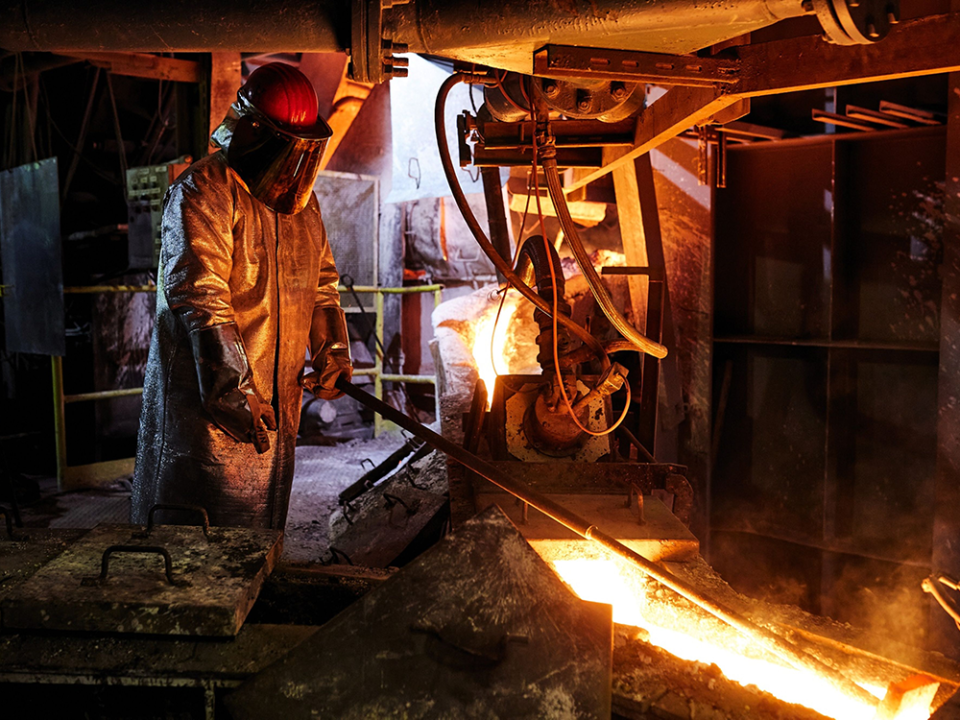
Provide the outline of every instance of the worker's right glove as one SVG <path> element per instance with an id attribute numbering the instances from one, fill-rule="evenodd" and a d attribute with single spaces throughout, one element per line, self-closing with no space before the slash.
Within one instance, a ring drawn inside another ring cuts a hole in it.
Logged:
<path id="1" fill-rule="evenodd" d="M 254 386 L 252 373 L 237 325 L 233 322 L 193 331 L 190 336 L 197 372 L 202 406 L 219 428 L 239 442 L 254 443 L 258 453 L 266 453 L 270 445 L 266 430 L 276 431 L 277 425 L 273 407 L 262 398 Z"/>

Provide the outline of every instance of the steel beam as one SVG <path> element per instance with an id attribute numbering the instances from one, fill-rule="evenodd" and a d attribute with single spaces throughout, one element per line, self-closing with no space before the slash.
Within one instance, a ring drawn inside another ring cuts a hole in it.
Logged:
<path id="1" fill-rule="evenodd" d="M 627 82 L 643 82 L 668 85 L 677 84 L 691 86 L 711 86 L 716 83 L 731 84 L 737 82 L 740 66 L 739 60 L 722 57 L 704 57 L 612 50 L 598 50 L 594 48 L 549 45 L 534 53 L 534 74 L 542 77 L 579 79 L 585 78 Z"/>
<path id="2" fill-rule="evenodd" d="M 819 37 L 803 37 L 735 48 L 740 64 L 739 82 L 709 88 L 676 86 L 642 112 L 638 120 L 634 147 L 624 155 L 618 150 L 606 154 L 603 166 L 565 187 L 564 192 L 569 193 L 607 174 L 616 168 L 653 149 L 691 127 L 708 122 L 721 111 L 743 99 L 806 90 L 960 71 L 960 11 L 901 22 L 880 44 L 844 46 L 829 44 Z"/>
<path id="3" fill-rule="evenodd" d="M 740 95 L 728 94 L 713 88 L 675 87 L 643 111 L 638 119 L 635 134 L 634 147 L 626 152 L 619 148 L 605 149 L 603 166 L 564 187 L 564 193 L 569 193 L 607 174 L 617 168 L 625 165 L 695 125 L 707 123 L 714 115 L 742 99 Z"/>
<path id="4" fill-rule="evenodd" d="M 63 52 L 58 55 L 77 60 L 84 60 L 97 67 L 102 68 L 115 75 L 123 75 L 141 78 L 181 82 L 198 83 L 204 79 L 204 72 L 199 62 L 183 59 L 166 57 L 145 53 L 121 52 Z"/>

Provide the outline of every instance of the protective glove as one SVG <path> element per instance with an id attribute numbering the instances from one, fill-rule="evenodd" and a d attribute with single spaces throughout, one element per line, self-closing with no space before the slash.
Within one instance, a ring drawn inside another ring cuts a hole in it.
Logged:
<path id="1" fill-rule="evenodd" d="M 266 430 L 277 430 L 274 408 L 262 398 L 254 386 L 252 374 L 237 323 L 228 323 L 193 331 L 190 335 L 199 383 L 202 406 L 219 428 L 239 442 L 253 443 L 260 454 L 269 450 L 270 445 Z"/>
<path id="2" fill-rule="evenodd" d="M 321 399 L 331 400 L 341 397 L 343 393 L 335 388 L 336 380 L 341 376 L 349 381 L 352 376 L 352 366 L 349 349 L 349 340 L 344 312 L 337 306 L 317 306 L 314 310 L 311 326 L 310 335 L 311 365 L 314 371 L 304 376 L 302 381 L 303 387 Z"/>

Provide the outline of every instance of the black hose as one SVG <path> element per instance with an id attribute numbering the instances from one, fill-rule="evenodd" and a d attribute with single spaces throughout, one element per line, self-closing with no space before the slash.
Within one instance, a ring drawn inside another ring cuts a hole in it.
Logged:
<path id="1" fill-rule="evenodd" d="M 523 241 L 517 259 L 516 271 L 519 277 L 524 280 L 530 280 L 527 263 L 532 266 L 534 283 L 541 297 L 552 305 L 554 292 L 561 301 L 565 295 L 565 281 L 559 256 L 555 248 L 544 240 L 543 236 L 533 235 Z M 553 277 L 556 277 L 556 288 L 553 287 Z M 554 269 L 552 275 L 550 268 L 551 263 Z M 549 256 L 547 249 L 549 246 Z"/>
<path id="2" fill-rule="evenodd" d="M 455 74 L 446 79 L 439 90 L 435 106 L 435 125 L 440 159 L 454 199 L 469 228 L 483 251 L 502 274 L 523 296 L 551 318 L 554 313 L 551 304 L 545 301 L 518 276 L 511 267 L 497 252 L 485 234 L 468 203 L 456 175 L 447 144 L 444 117 L 444 111 L 448 94 L 453 86 L 468 79 L 474 79 L 478 82 L 486 80 L 460 74 Z M 591 348 L 600 361 L 604 370 L 610 367 L 610 361 L 598 340 L 570 318 L 558 312 L 558 322 L 568 328 L 579 339 Z"/>
<path id="3" fill-rule="evenodd" d="M 532 235 L 524 241 L 517 256 L 516 273 L 526 282 L 532 278 L 540 296 L 560 313 L 567 316 L 571 315 L 571 308 L 565 300 L 565 283 L 560 258 L 554 246 L 539 235 Z M 540 350 L 537 359 L 545 375 L 549 375 L 556 364 L 553 346 L 558 343 L 558 355 L 562 356 L 569 353 L 570 338 L 565 329 L 557 327 L 558 337 L 554 340 L 554 324 L 550 316 L 538 310 L 533 314 L 540 330 L 536 342 Z M 589 348 L 582 348 L 585 352 L 585 361 L 590 358 Z"/>

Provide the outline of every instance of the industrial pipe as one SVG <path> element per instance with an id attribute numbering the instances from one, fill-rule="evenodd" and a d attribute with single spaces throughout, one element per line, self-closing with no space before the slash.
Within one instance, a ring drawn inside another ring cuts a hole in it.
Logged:
<path id="1" fill-rule="evenodd" d="M 801 0 L 719 0 L 707 3 L 696 0 L 658 0 L 640 3 L 632 0 L 537 0 L 519 3 L 514 0 L 415 0 L 411 4 L 393 9 L 384 19 L 384 28 L 395 41 L 406 43 L 412 52 L 433 54 L 530 74 L 534 51 L 548 44 L 571 45 L 680 54 L 689 53 L 773 24 L 777 21 L 806 14 Z"/>
<path id="2" fill-rule="evenodd" d="M 166 0 L 132 5 L 128 0 L 98 0 L 94 2 L 78 2 L 74 0 L 0 0 L 0 47 L 16 51 L 96 51 L 187 52 L 238 51 L 250 52 L 295 51 L 331 52 L 343 51 L 351 46 L 351 6 L 349 0 L 264 0 L 228 3 L 199 0 Z"/>
<path id="3" fill-rule="evenodd" d="M 843 675 L 806 652 L 788 640 L 756 624 L 737 612 L 702 594 L 693 586 L 638 554 L 589 522 L 465 449 L 429 429 L 382 401 L 360 389 L 341 377 L 336 382 L 337 389 L 425 442 L 582 537 L 597 543 L 614 555 L 637 568 L 647 575 L 737 630 L 795 668 L 811 671 L 823 677 L 835 688 L 847 696 L 873 707 L 877 707 L 878 699 Z"/>
<path id="4" fill-rule="evenodd" d="M 899 17 L 899 0 L 691 0 L 650 0 L 641 4 L 630 0 L 464 0 L 266 0 L 226 3 L 215 0 L 171 0 L 136 5 L 135 13 L 127 0 L 99 0 L 93 4 L 71 0 L 0 0 L 0 47 L 16 51 L 81 51 L 200 52 L 223 51 L 272 52 L 332 52 L 350 49 L 355 69 L 364 80 L 379 81 L 404 73 L 402 63 L 393 63 L 393 53 L 406 44 L 411 50 L 530 74 L 534 51 L 548 44 L 570 45 L 679 54 L 689 53 L 770 25 L 787 18 L 815 13 L 832 41 L 842 44 L 869 43 L 883 38 Z"/>

